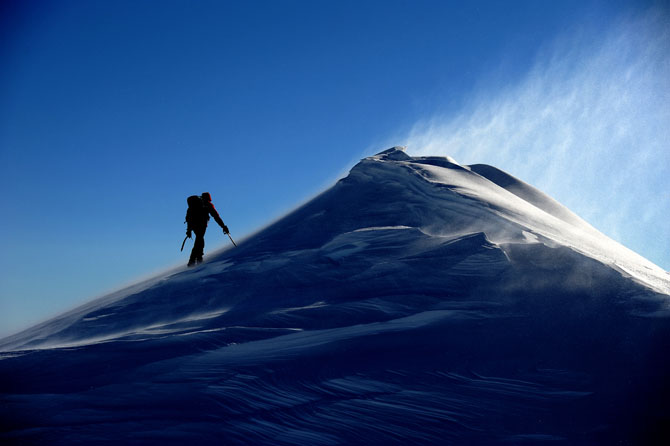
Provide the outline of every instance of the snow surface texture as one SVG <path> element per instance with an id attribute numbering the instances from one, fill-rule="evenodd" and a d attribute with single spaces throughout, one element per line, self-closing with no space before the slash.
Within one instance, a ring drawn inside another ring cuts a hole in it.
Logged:
<path id="1" fill-rule="evenodd" d="M 305 205 L 238 245 L 214 255 L 199 268 L 174 271 L 96 301 L 0 341 L 1 442 L 25 444 L 95 444 L 109 440 L 126 444 L 327 445 L 348 444 L 653 444 L 667 439 L 670 422 L 667 349 L 670 345 L 670 280 L 666 272 L 604 236 L 547 195 L 493 167 L 485 165 L 462 166 L 447 157 L 410 157 L 397 147 L 361 161 L 346 178 Z"/>

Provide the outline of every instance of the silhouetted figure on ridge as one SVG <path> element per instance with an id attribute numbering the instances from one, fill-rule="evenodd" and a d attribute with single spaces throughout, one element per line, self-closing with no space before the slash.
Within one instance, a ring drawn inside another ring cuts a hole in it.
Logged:
<path id="1" fill-rule="evenodd" d="M 224 234 L 229 234 L 228 228 L 224 223 L 212 203 L 210 193 L 206 192 L 199 196 L 195 195 L 187 198 L 188 208 L 186 216 L 187 229 L 186 234 L 189 239 L 192 233 L 195 233 L 195 239 L 193 248 L 189 259 L 188 266 L 193 266 L 203 261 L 204 247 L 205 242 L 204 237 L 209 219 L 210 219 L 210 214 L 223 230 Z"/>

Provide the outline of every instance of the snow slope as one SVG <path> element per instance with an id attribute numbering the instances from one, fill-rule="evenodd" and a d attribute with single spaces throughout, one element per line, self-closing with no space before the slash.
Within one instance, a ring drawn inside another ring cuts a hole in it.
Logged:
<path id="1" fill-rule="evenodd" d="M 198 269 L 179 269 L 95 301 L 0 341 L 1 441 L 25 444 L 65 444 L 119 441 L 125 444 L 263 444 L 274 445 L 395 444 L 613 444 L 648 444 L 668 438 L 669 412 L 670 277 L 660 268 L 608 238 L 541 191 L 493 167 L 484 165 L 462 166 L 447 158 L 409 156 L 397 147 L 361 161 L 333 187 L 236 247 L 217 253 Z"/>

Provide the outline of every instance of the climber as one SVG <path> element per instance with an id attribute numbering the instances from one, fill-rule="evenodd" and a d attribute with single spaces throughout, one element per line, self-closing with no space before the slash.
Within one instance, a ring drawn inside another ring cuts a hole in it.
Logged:
<path id="1" fill-rule="evenodd" d="M 225 234 L 229 235 L 228 227 L 224 223 L 219 215 L 212 202 L 210 193 L 206 192 L 200 196 L 194 195 L 187 198 L 188 208 L 186 216 L 187 229 L 186 234 L 188 238 L 191 238 L 191 234 L 195 232 L 195 242 L 189 259 L 188 266 L 193 266 L 203 261 L 204 247 L 204 237 L 209 219 L 210 219 L 210 214 L 223 230 Z"/>

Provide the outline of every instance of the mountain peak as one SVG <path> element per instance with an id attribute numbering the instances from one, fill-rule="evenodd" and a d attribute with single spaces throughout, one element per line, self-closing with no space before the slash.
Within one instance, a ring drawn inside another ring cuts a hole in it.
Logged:
<path id="1" fill-rule="evenodd" d="M 100 439 L 122 443 L 129 438 L 142 438 L 146 443 L 186 442 L 271 445 L 316 444 L 508 444 L 530 439 L 562 439 L 571 444 L 645 443 L 638 436 L 666 422 L 669 331 L 670 284 L 664 271 L 599 233 L 555 201 L 507 173 L 486 165 L 462 166 L 445 157 L 412 157 L 398 146 L 361 160 L 342 181 L 233 248 L 212 255 L 198 268 L 176 270 L 92 302 L 0 341 L 0 385 L 3 395 L 0 415 L 9 427 L 0 438 L 29 444 L 68 444 Z"/>
<path id="2" fill-rule="evenodd" d="M 405 153 L 407 147 L 401 146 L 396 146 L 380 152 L 369 158 L 380 160 L 408 160 L 412 158 Z"/>

